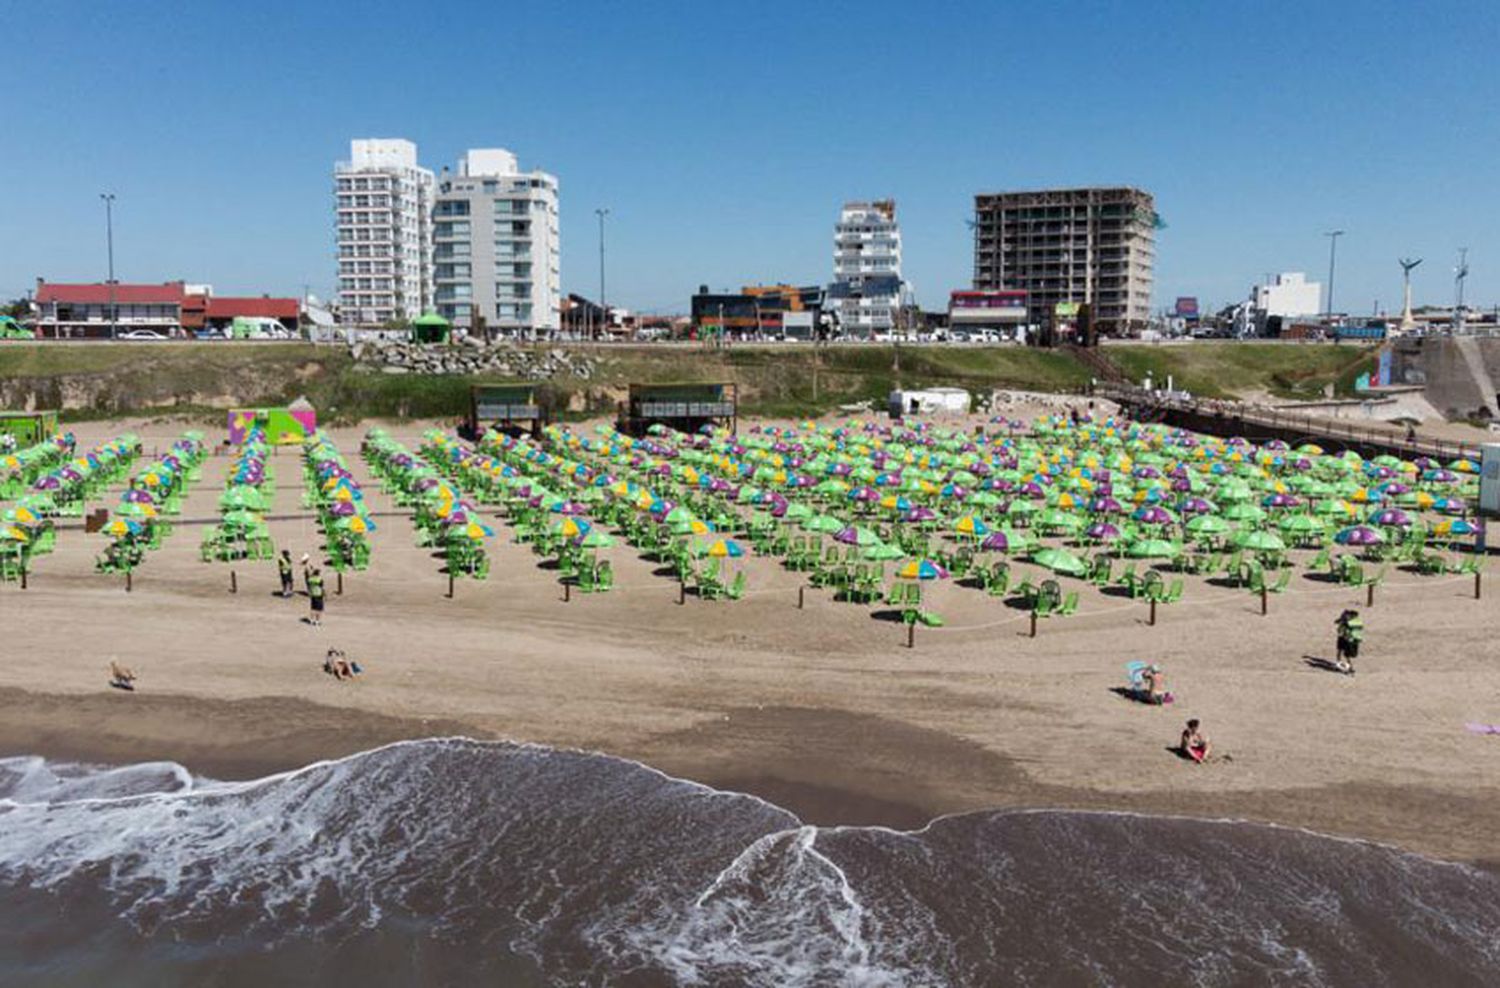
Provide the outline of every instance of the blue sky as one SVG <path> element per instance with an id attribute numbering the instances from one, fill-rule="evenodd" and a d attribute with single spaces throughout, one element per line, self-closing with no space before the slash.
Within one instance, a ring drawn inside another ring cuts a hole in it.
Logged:
<path id="1" fill-rule="evenodd" d="M 1073 184 L 1134 184 L 1153 192 L 1168 227 L 1159 233 L 1156 305 L 1186 293 L 1217 304 L 1240 298 L 1266 272 L 1295 269 L 1325 279 L 1328 229 L 1343 228 L 1335 292 L 1339 309 L 1399 306 L 1400 254 L 1427 257 L 1415 280 L 1419 300 L 1451 302 L 1456 248 L 1470 247 L 1469 300 L 1488 305 L 1500 300 L 1500 45 L 1500 3 L 1411 3 L 685 3 L 88 3 L 0 1 L 0 35 L 8 38 L 0 102 L 6 137 L 0 160 L 0 295 L 16 296 L 35 281 L 104 278 L 102 190 L 115 191 L 117 272 L 121 280 L 206 280 L 225 292 L 329 293 L 334 279 L 330 170 L 356 136 L 404 136 L 418 142 L 424 163 L 437 170 L 471 146 L 504 146 L 562 180 L 563 289 L 597 293 L 596 206 L 609 206 L 609 298 L 646 311 L 683 311 L 695 286 L 831 279 L 831 228 L 844 198 L 896 197 L 905 240 L 905 271 L 925 305 L 938 306 L 973 273 L 968 219 L 974 192 Z"/>

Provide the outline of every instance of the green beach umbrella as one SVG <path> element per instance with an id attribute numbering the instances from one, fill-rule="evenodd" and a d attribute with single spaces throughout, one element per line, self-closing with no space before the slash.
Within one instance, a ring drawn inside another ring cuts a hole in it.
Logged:
<path id="1" fill-rule="evenodd" d="M 1233 543 L 1239 548 L 1252 550 L 1257 552 L 1285 550 L 1286 546 L 1283 540 L 1273 532 L 1261 529 L 1247 529 L 1236 534 L 1233 539 Z"/>
<path id="2" fill-rule="evenodd" d="M 1058 548 L 1044 548 L 1032 555 L 1031 560 L 1037 564 L 1062 575 L 1080 577 L 1086 575 L 1089 569 L 1088 564 L 1081 558 Z"/>

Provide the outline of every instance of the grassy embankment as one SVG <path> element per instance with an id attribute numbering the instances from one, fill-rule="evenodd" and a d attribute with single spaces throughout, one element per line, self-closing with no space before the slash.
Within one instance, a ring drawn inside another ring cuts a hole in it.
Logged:
<path id="1" fill-rule="evenodd" d="M 0 346 L 0 408 L 62 407 L 70 419 L 158 413 L 217 421 L 219 410 L 233 405 L 281 403 L 305 394 L 329 421 L 348 422 L 369 418 L 452 418 L 466 410 L 470 377 L 391 375 L 356 367 L 343 347 L 288 343 L 173 345 L 151 344 L 75 345 L 8 343 Z M 853 346 L 814 351 L 811 347 L 736 347 L 721 351 L 662 346 L 588 347 L 596 366 L 590 378 L 558 377 L 546 383 L 547 400 L 571 416 L 608 413 L 631 382 L 734 381 L 746 415 L 791 416 L 824 412 L 841 405 L 870 399 L 878 409 L 892 387 L 953 385 L 979 392 L 1001 387 L 1046 391 L 1077 391 L 1092 373 L 1066 352 L 1011 347 Z M 1176 385 L 1210 397 L 1264 391 L 1287 397 L 1316 398 L 1328 382 L 1347 394 L 1357 373 L 1372 363 L 1369 350 L 1350 346 L 1208 343 L 1185 346 L 1110 346 L 1103 352 L 1137 382 L 1149 372 L 1162 384 L 1170 372 Z"/>
<path id="2" fill-rule="evenodd" d="M 70 345 L 24 344 L 0 345 L 0 407 L 62 407 L 70 420 L 151 413 L 217 418 L 216 410 L 238 404 L 277 404 L 305 394 L 328 420 L 346 422 L 369 418 L 436 418 L 457 416 L 467 408 L 469 385 L 482 378 L 386 374 L 355 366 L 343 348 L 290 343 L 175 345 L 146 344 Z M 742 407 L 748 415 L 799 415 L 827 411 L 841 404 L 871 399 L 878 407 L 898 381 L 910 385 L 956 385 L 977 391 L 997 387 L 1074 391 L 1087 382 L 1088 372 L 1065 354 L 1013 348 L 957 350 L 934 347 L 842 347 L 816 352 L 811 348 L 734 347 L 723 351 L 661 346 L 588 347 L 596 368 L 587 380 L 567 375 L 545 382 L 546 399 L 564 413 L 577 416 L 610 412 L 631 382 L 730 381 L 739 385 Z"/>
<path id="3" fill-rule="evenodd" d="M 1287 400 L 1314 400 L 1322 397 L 1326 385 L 1333 383 L 1337 397 L 1350 397 L 1354 392 L 1354 381 L 1361 372 L 1375 369 L 1374 349 L 1365 346 L 1325 344 L 1265 344 L 1230 342 L 1199 342 L 1181 345 L 1124 345 L 1104 347 L 1103 353 L 1137 384 L 1149 374 L 1157 386 L 1165 386 L 1169 374 L 1175 387 L 1206 397 L 1228 398 L 1262 391 Z"/>

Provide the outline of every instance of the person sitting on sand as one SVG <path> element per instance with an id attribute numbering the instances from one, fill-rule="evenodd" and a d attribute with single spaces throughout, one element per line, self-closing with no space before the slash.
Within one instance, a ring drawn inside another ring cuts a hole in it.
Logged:
<path id="1" fill-rule="evenodd" d="M 1172 695 L 1165 689 L 1165 673 L 1159 666 L 1152 664 L 1145 669 L 1141 677 L 1143 698 L 1146 702 L 1157 705 L 1162 705 L 1172 701 Z"/>
<path id="2" fill-rule="evenodd" d="M 1200 721 L 1196 719 L 1189 719 L 1181 736 L 1181 750 L 1196 763 L 1203 763 L 1208 759 L 1212 751 L 1212 742 L 1200 731 Z"/>
<path id="3" fill-rule="evenodd" d="M 109 664 L 110 679 L 108 684 L 116 688 L 129 691 L 134 691 L 134 682 L 137 677 L 131 668 L 120 665 L 116 660 L 111 660 Z"/>

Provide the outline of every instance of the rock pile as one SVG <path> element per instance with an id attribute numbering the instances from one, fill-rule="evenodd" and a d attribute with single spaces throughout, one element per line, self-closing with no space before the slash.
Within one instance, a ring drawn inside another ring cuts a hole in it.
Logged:
<path id="1" fill-rule="evenodd" d="M 567 376 L 590 381 L 598 372 L 598 360 L 584 353 L 544 347 L 525 348 L 508 341 L 487 341 L 472 337 L 465 337 L 451 344 L 418 344 L 407 341 L 377 340 L 356 342 L 350 346 L 350 354 L 358 365 L 392 374 L 487 376 L 533 380 Z"/>

